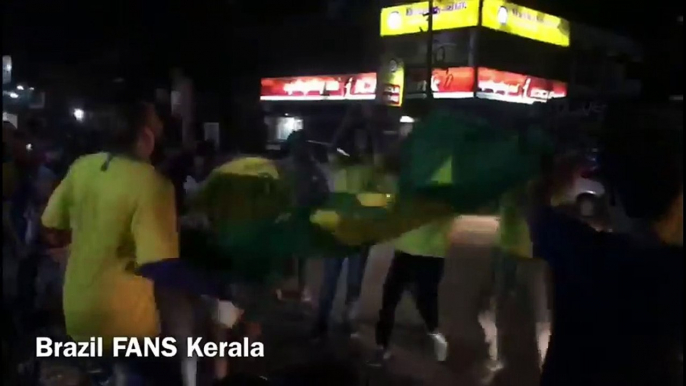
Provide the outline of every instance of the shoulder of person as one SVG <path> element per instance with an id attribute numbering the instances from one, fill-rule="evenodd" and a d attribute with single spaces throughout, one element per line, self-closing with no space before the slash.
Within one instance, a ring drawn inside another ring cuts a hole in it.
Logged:
<path id="1" fill-rule="evenodd" d="M 71 168 L 79 167 L 79 166 L 88 164 L 100 161 L 107 157 L 107 153 L 92 153 L 90 154 L 82 155 L 75 159 L 71 164 Z"/>

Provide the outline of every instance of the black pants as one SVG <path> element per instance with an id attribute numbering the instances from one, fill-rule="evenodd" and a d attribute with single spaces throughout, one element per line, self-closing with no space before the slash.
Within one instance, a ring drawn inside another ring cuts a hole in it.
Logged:
<path id="1" fill-rule="evenodd" d="M 40 263 L 43 256 L 38 253 L 32 253 L 20 259 L 17 276 L 17 303 L 22 312 L 23 323 L 31 322 L 36 323 L 37 321 L 32 319 L 36 311 L 37 283 Z M 31 326 L 34 328 L 38 326 Z"/>
<path id="2" fill-rule="evenodd" d="M 379 315 L 379 320 L 376 327 L 376 343 L 383 347 L 388 347 L 395 318 L 395 311 L 405 289 L 411 284 L 415 285 L 415 297 L 416 305 L 429 331 L 434 332 L 438 326 L 438 287 L 444 273 L 444 258 L 429 257 L 412 255 L 401 252 L 396 252 L 388 272 L 383 288 L 382 305 Z"/>

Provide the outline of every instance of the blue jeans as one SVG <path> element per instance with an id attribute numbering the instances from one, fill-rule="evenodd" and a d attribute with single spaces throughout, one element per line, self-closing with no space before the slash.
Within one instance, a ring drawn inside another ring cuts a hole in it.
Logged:
<path id="1" fill-rule="evenodd" d="M 344 260 L 348 260 L 347 290 L 345 303 L 349 311 L 351 307 L 354 307 L 360 296 L 362 283 L 366 266 L 369 249 L 364 247 L 359 253 L 349 256 L 345 259 L 335 258 L 329 258 L 325 260 L 324 269 L 324 278 L 320 293 L 318 314 L 317 321 L 317 328 L 323 331 L 327 329 L 328 321 L 334 302 L 339 277 L 342 270 Z M 346 315 L 347 319 L 351 315 Z"/>

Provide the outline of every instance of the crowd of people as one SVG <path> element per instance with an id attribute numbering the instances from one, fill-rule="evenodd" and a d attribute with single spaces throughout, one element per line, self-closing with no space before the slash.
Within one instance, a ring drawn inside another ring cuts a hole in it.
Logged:
<path id="1" fill-rule="evenodd" d="M 211 143 L 201 143 L 169 158 L 159 144 L 165 129 L 152 104 L 138 102 L 122 108 L 107 147 L 96 153 L 82 155 L 63 173 L 10 124 L 3 123 L 3 313 L 10 324 L 25 326 L 36 318 L 36 268 L 46 259 L 58 263 L 55 286 L 66 335 L 77 342 L 103 336 L 108 351 L 113 337 L 204 336 L 217 342 L 236 338 L 238 324 L 247 336 L 259 340 L 268 302 L 283 298 L 282 288 L 235 281 L 197 269 L 180 256 L 180 228 L 213 229 L 217 222 L 193 205 L 195 196 L 215 168 L 224 166 Z M 499 230 L 492 265 L 493 287 L 483 312 L 476 317 L 483 328 L 490 351 L 482 381 L 487 385 L 496 373 L 508 365 L 502 351 L 504 307 L 512 297 L 523 299 L 534 315 L 543 386 L 677 385 L 682 382 L 683 278 L 683 129 L 681 108 L 630 105 L 608 111 L 599 156 L 601 174 L 608 191 L 611 213 L 622 213 L 622 232 L 599 231 L 556 207 L 577 166 L 577 158 L 563 155 L 542 159 L 543 175 L 505 193 L 500 201 Z M 381 367 L 389 357 L 396 309 L 406 289 L 412 294 L 439 363 L 449 356 L 448 340 L 440 331 L 439 290 L 450 245 L 449 232 L 456 215 L 447 215 L 400 235 L 392 242 L 395 252 L 383 286 L 382 303 L 375 329 L 376 351 L 368 364 Z M 396 192 L 398 161 L 380 154 L 363 115 L 344 123 L 329 150 L 329 162 L 325 167 L 315 160 L 305 131 L 292 134 L 277 167 L 293 176 L 295 206 L 323 202 L 329 193 Z M 118 385 L 178 385 L 232 384 L 229 358 L 217 358 L 210 374 L 201 374 L 198 358 L 179 357 L 167 360 L 112 358 L 113 376 Z M 359 335 L 357 311 L 370 247 L 362 246 L 345 258 L 327 258 L 311 335 L 314 340 L 325 341 L 342 266 L 347 265 L 344 330 L 351 339 Z M 268 156 L 250 149 L 228 161 L 238 170 L 246 159 L 255 174 L 274 172 L 261 162 Z M 306 279 L 306 256 L 294 256 L 300 301 L 312 302 Z"/>

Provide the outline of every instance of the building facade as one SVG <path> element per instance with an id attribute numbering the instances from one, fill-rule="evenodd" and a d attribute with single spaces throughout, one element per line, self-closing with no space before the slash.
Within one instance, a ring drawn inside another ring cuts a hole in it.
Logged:
<path id="1" fill-rule="evenodd" d="M 521 75 L 522 81 L 541 79 L 565 83 L 565 96 L 578 96 L 603 95 L 607 97 L 637 95 L 640 90 L 639 71 L 643 56 L 639 44 L 625 37 L 597 28 L 574 22 L 536 10 L 532 1 L 523 0 L 522 5 L 500 0 L 434 0 L 432 32 L 428 32 L 428 2 L 406 2 L 390 1 L 384 4 L 380 14 L 380 32 L 384 53 L 404 60 L 407 74 L 421 73 L 426 83 L 427 64 L 439 69 L 470 68 L 475 80 L 472 85 L 475 93 L 482 92 L 478 72 L 484 67 L 492 79 L 493 70 Z M 409 78 L 406 91 L 412 93 L 415 82 Z M 549 94 L 556 98 L 555 90 L 550 88 Z M 428 56 L 429 45 L 433 54 Z"/>

